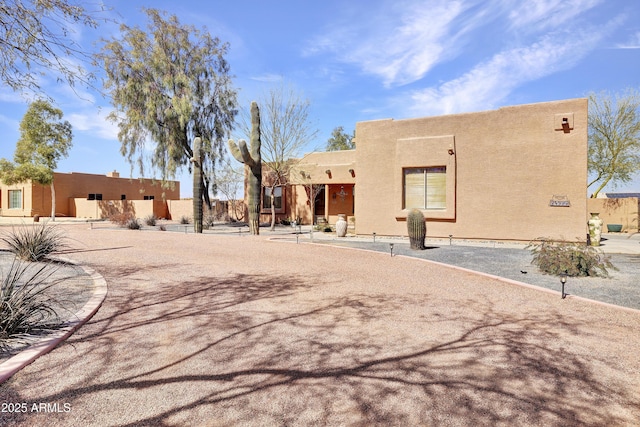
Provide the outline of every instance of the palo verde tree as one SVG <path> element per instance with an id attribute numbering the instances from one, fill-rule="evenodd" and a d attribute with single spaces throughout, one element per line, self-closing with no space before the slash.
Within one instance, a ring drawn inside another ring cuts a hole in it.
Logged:
<path id="1" fill-rule="evenodd" d="M 3 0 L 0 4 L 0 80 L 15 91 L 26 91 L 41 92 L 40 78 L 53 73 L 59 81 L 64 81 L 73 87 L 76 82 L 89 83 L 94 76 L 80 64 L 89 62 L 90 56 L 74 39 L 71 35 L 73 28 L 80 26 L 96 28 L 100 20 L 99 15 L 105 8 L 90 10 L 79 1 L 59 0 Z"/>
<path id="2" fill-rule="evenodd" d="M 640 94 L 634 90 L 629 90 L 622 94 L 611 95 L 607 93 L 589 94 L 589 111 L 588 115 L 589 141 L 588 169 L 593 178 L 589 183 L 587 187 L 597 186 L 591 197 L 597 197 L 598 193 L 608 184 L 615 186 L 618 182 L 628 182 L 632 180 L 634 175 L 640 171 Z"/>
<path id="3" fill-rule="evenodd" d="M 270 90 L 258 101 L 261 113 L 261 123 L 262 159 L 265 169 L 263 184 L 267 190 L 268 201 L 264 204 L 271 209 L 271 230 L 275 230 L 276 210 L 276 192 L 287 184 L 290 171 L 297 163 L 297 159 L 302 149 L 315 138 L 318 132 L 311 124 L 310 113 L 310 102 L 291 86 L 281 85 Z M 248 135 L 248 127 L 245 120 L 241 125 L 243 132 Z"/>
<path id="4" fill-rule="evenodd" d="M 348 150 L 355 149 L 355 132 L 351 135 L 345 132 L 343 126 L 339 126 L 333 129 L 331 137 L 327 140 L 326 151 L 331 151 Z"/>
<path id="5" fill-rule="evenodd" d="M 115 109 L 108 117 L 118 125 L 122 153 L 132 165 L 137 163 L 143 176 L 148 162 L 154 172 L 160 174 L 163 184 L 176 176 L 177 171 L 185 167 L 191 171 L 192 161 L 199 160 L 198 166 L 202 169 L 202 197 L 195 201 L 211 206 L 209 194 L 215 167 L 223 155 L 226 137 L 231 132 L 236 114 L 236 92 L 232 85 L 229 65 L 225 58 L 229 45 L 210 35 L 206 30 L 200 31 L 192 26 L 181 24 L 175 15 L 169 16 L 155 9 L 144 9 L 149 21 L 147 31 L 121 24 L 121 39 L 106 40 L 98 59 L 106 71 L 105 89 L 109 92 Z M 200 156 L 195 160 L 192 146 L 196 136 L 201 138 Z M 201 233 L 202 216 L 194 208 L 194 229 Z M 147 156 L 150 141 L 152 145 L 151 153 Z"/>
<path id="6" fill-rule="evenodd" d="M 20 124 L 20 138 L 17 143 L 13 163 L 5 159 L 0 159 L 0 178 L 5 184 L 10 185 L 30 180 L 37 183 L 50 186 L 52 202 L 51 213 L 51 219 L 55 221 L 55 202 L 54 171 L 59 160 L 66 157 L 72 144 L 72 125 L 67 121 L 62 121 L 63 113 L 60 109 L 54 108 L 48 101 L 38 100 L 30 104 Z"/>

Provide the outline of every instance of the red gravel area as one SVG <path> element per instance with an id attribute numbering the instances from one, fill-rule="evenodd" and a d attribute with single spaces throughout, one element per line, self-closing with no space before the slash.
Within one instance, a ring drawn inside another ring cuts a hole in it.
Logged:
<path id="1" fill-rule="evenodd" d="M 628 426 L 640 424 L 640 314 L 526 288 L 414 259 L 326 246 L 267 241 L 265 237 L 181 234 L 169 232 L 89 229 L 85 224 L 64 226 L 78 250 L 64 255 L 97 270 L 106 280 L 110 290 L 99 312 L 69 339 L 0 386 L 0 425 L 84 426 L 369 425 L 499 425 Z M 25 413 L 6 412 L 24 402 Z"/>

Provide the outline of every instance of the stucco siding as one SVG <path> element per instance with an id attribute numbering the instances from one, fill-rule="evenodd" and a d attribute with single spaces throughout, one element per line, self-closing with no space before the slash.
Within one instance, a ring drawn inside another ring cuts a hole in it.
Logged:
<path id="1" fill-rule="evenodd" d="M 571 240 L 585 237 L 586 230 L 587 130 L 587 99 L 571 100 L 502 108 L 494 111 L 404 120 L 383 120 L 357 123 L 356 162 L 357 166 L 356 197 L 356 233 L 363 234 L 406 235 L 406 224 L 402 219 L 401 195 L 404 191 L 400 165 L 390 159 L 411 158 L 414 166 L 433 164 L 436 157 L 449 159 L 435 162 L 455 165 L 455 176 L 446 178 L 455 180 L 455 216 L 444 218 L 427 210 L 427 235 L 437 237 L 452 236 L 462 238 L 528 240 L 543 236 Z M 448 144 L 440 144 L 432 150 L 404 147 L 403 141 L 419 138 L 443 138 L 452 137 L 454 154 L 445 154 Z M 549 206 L 554 195 L 570 202 L 568 207 Z M 571 129 L 566 133 L 558 121 L 568 117 Z M 404 149 L 411 149 L 409 154 L 397 152 Z"/>

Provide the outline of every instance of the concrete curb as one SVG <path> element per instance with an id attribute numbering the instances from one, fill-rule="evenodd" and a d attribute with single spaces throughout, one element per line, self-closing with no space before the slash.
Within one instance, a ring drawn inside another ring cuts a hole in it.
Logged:
<path id="1" fill-rule="evenodd" d="M 556 295 L 561 296 L 561 292 L 550 289 L 540 286 L 530 284 L 494 275 L 436 261 L 405 255 L 394 255 L 394 257 L 400 257 L 434 264 L 448 268 L 473 274 L 500 281 L 500 282 L 523 287 Z M 640 310 L 604 302 L 574 295 L 566 294 L 566 298 L 572 299 L 632 313 L 640 314 Z M 376 253 L 385 255 L 384 253 L 376 250 L 343 246 L 331 245 L 335 248 Z M 267 240 L 280 243 L 309 244 L 315 244 L 311 241 L 295 242 L 274 237 Z"/>
<path id="2" fill-rule="evenodd" d="M 64 327 L 48 335 L 13 357 L 0 364 L 0 385 L 17 372 L 41 356 L 52 350 L 61 342 L 65 340 L 84 324 L 98 311 L 107 295 L 107 285 L 105 279 L 91 268 L 79 265 L 90 277 L 93 281 L 94 285 L 94 290 L 92 295 L 84 306 L 72 316 L 77 320 L 70 320 L 66 322 Z M 73 263 L 72 261 L 64 260 L 64 262 Z"/>

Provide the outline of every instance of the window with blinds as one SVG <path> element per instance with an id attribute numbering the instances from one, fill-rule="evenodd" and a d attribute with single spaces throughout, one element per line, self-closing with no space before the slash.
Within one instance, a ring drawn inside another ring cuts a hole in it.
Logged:
<path id="1" fill-rule="evenodd" d="M 429 209 L 446 209 L 446 166 L 439 166 L 437 167 L 415 168 L 406 168 L 403 170 L 404 186 L 404 209 L 410 209 L 415 208 L 428 210 Z"/>
<path id="2" fill-rule="evenodd" d="M 282 187 L 278 186 L 274 188 L 274 205 L 276 209 L 282 209 Z M 263 209 L 271 209 L 271 188 L 267 187 L 264 187 L 263 198 Z"/>
<path id="3" fill-rule="evenodd" d="M 9 205 L 9 209 L 21 209 L 22 207 L 22 190 L 10 190 L 8 191 Z"/>

